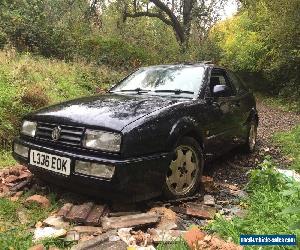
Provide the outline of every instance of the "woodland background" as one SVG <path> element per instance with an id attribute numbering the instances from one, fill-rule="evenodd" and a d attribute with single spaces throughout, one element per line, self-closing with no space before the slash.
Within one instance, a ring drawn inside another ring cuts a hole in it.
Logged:
<path id="1" fill-rule="evenodd" d="M 295 110 L 300 110 L 300 27 L 300 0 L 279 0 L 275 1 L 261 0 L 241 0 L 237 2 L 239 9 L 237 14 L 230 18 L 220 21 L 222 9 L 227 0 L 128 0 L 124 1 L 92 0 L 0 0 L 0 138 L 9 140 L 16 134 L 22 115 L 34 109 L 59 101 L 93 93 L 96 88 L 107 88 L 137 67 L 146 65 L 209 60 L 232 69 L 243 77 L 253 90 L 264 95 L 279 96 L 279 100 Z"/>

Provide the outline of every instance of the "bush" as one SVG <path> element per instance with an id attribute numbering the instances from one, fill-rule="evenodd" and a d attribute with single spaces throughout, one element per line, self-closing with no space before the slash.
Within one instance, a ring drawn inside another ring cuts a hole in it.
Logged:
<path id="1" fill-rule="evenodd" d="M 117 38 L 106 38 L 98 36 L 91 36 L 83 41 L 81 50 L 82 56 L 90 61 L 94 61 L 99 65 L 104 64 L 109 65 L 115 67 L 125 67 L 129 68 L 136 67 L 140 66 L 141 63 L 145 64 L 149 59 L 149 55 L 141 48 L 129 44 L 124 41 Z"/>
<path id="2" fill-rule="evenodd" d="M 4 33 L 1 29 L 0 27 L 0 49 L 3 49 L 7 43 L 7 37 L 6 33 Z"/>
<path id="3" fill-rule="evenodd" d="M 37 85 L 33 86 L 29 86 L 28 88 L 25 88 L 23 93 L 21 96 L 21 104 L 28 106 L 34 109 L 40 108 L 49 104 L 49 97 L 48 97 L 44 88 Z"/>

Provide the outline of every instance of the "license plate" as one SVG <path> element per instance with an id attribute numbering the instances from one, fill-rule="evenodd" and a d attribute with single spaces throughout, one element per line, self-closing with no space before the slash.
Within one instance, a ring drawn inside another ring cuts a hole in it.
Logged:
<path id="1" fill-rule="evenodd" d="M 71 163 L 71 159 L 64 157 L 59 156 L 46 153 L 34 150 L 30 150 L 30 165 L 36 166 L 51 171 L 65 175 L 70 175 Z"/>

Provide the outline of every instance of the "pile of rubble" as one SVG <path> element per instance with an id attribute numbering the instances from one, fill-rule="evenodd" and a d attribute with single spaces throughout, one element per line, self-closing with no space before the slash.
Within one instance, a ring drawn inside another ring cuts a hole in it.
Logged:
<path id="1" fill-rule="evenodd" d="M 0 198 L 7 197 L 11 197 L 12 200 L 16 200 L 22 195 L 22 191 L 25 187 L 29 186 L 31 182 L 33 177 L 32 175 L 26 167 L 21 165 L 19 165 L 9 169 L 1 171 L 0 174 Z"/>
<path id="2" fill-rule="evenodd" d="M 205 221 L 212 219 L 217 211 L 212 202 L 212 197 L 207 197 L 204 201 L 189 202 L 168 207 L 156 207 L 152 208 L 147 211 L 111 212 L 107 205 L 86 202 L 82 204 L 74 205 L 70 203 L 65 204 L 61 209 L 42 222 L 37 224 L 34 235 L 34 240 L 38 241 L 44 238 L 51 237 L 64 237 L 66 241 L 72 241 L 78 243 L 71 249 L 76 250 L 99 249 L 128 249 L 129 246 L 133 249 L 154 249 L 158 244 L 163 243 L 167 244 L 184 239 L 192 249 L 241 249 L 241 247 L 229 242 L 224 241 L 215 236 L 211 236 L 202 231 L 197 227 L 189 229 L 182 224 L 181 215 L 199 218 Z"/>
<path id="3" fill-rule="evenodd" d="M 217 237 L 209 235 L 200 230 L 214 218 L 216 213 L 222 214 L 229 219 L 235 216 L 244 216 L 243 211 L 238 205 L 240 198 L 247 195 L 235 185 L 224 183 L 215 183 L 212 177 L 204 176 L 202 180 L 202 189 L 206 195 L 199 195 L 183 199 L 167 201 L 150 201 L 145 204 L 107 204 L 75 199 L 62 199 L 64 205 L 43 221 L 38 222 L 35 226 L 33 239 L 36 243 L 45 238 L 60 238 L 75 243 L 73 249 L 77 250 L 98 249 L 129 249 L 154 249 L 160 243 L 168 244 L 180 240 L 185 240 L 192 249 L 242 249 L 232 243 L 225 242 Z M 24 166 L 18 166 L 0 173 L 0 196 L 16 201 L 22 194 L 24 190 L 33 190 L 37 184 L 30 172 Z M 35 203 L 40 206 L 46 208 L 50 207 L 50 202 L 44 195 L 34 194 L 26 199 L 24 204 Z M 37 249 L 43 249 L 42 245 L 37 245 Z"/>
<path id="4" fill-rule="evenodd" d="M 77 243 L 72 250 L 103 249 L 125 249 L 133 247 L 129 249 L 155 249 L 155 246 L 161 243 L 167 244 L 184 239 L 192 249 L 241 249 L 241 247 L 229 242 L 226 242 L 215 236 L 211 236 L 200 230 L 204 226 L 212 220 L 216 213 L 221 213 L 230 218 L 234 215 L 243 216 L 243 210 L 237 206 L 233 206 L 228 202 L 220 200 L 216 200 L 212 194 L 218 190 L 227 190 L 228 195 L 235 197 L 239 196 L 241 191 L 236 186 L 227 184 L 215 184 L 210 177 L 204 177 L 203 183 L 204 187 L 209 194 L 182 199 L 169 201 L 155 201 L 149 202 L 141 207 L 118 204 L 116 206 L 91 202 L 91 201 L 76 204 L 66 203 L 54 214 L 42 222 L 37 225 L 34 237 L 36 241 L 46 237 L 64 237 L 66 241 L 72 241 Z M 190 230 L 191 225 L 196 226 Z"/>

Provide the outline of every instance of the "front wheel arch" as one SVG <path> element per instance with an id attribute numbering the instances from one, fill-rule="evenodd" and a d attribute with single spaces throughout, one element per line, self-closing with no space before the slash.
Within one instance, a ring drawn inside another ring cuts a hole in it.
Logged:
<path id="1" fill-rule="evenodd" d="M 167 142 L 167 146 L 170 150 L 174 150 L 180 139 L 184 137 L 190 137 L 195 139 L 203 150 L 204 150 L 204 141 L 203 130 L 199 124 L 192 118 L 188 117 L 183 117 L 178 121 L 174 124 L 170 131 L 169 136 Z"/>

